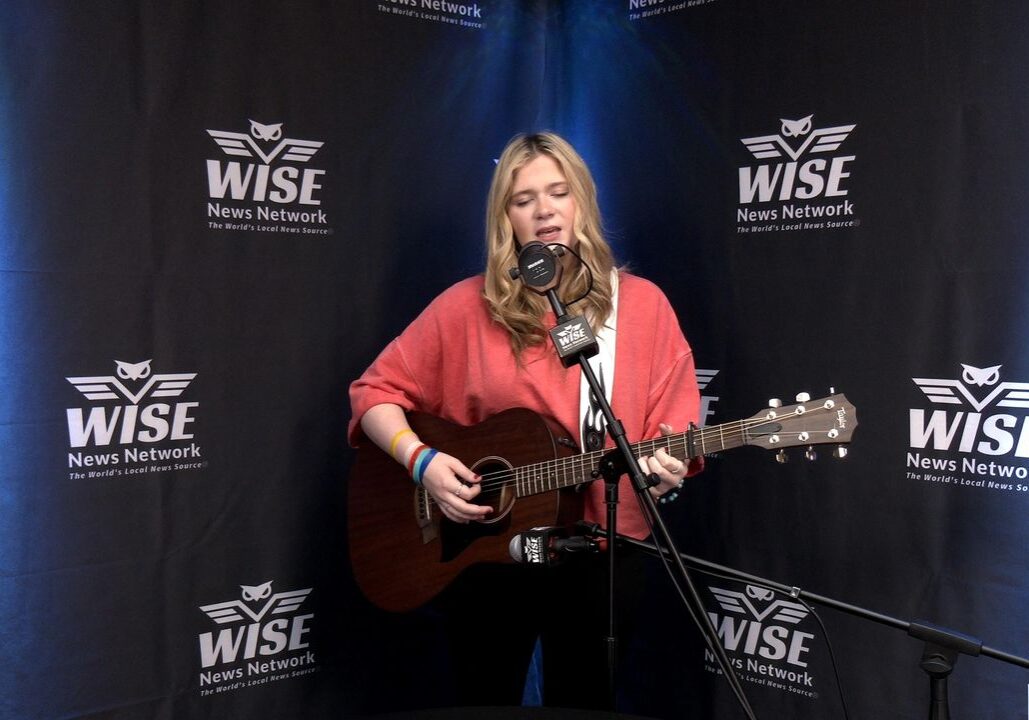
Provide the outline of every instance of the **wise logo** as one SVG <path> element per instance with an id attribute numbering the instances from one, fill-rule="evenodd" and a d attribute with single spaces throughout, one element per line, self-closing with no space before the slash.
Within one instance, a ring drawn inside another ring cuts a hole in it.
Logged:
<path id="1" fill-rule="evenodd" d="M 69 444 L 68 466 L 74 479 L 89 477 L 118 476 L 143 472 L 194 469 L 206 466 L 200 447 L 195 441 L 193 429 L 200 402 L 192 400 L 180 400 L 198 373 L 152 373 L 152 359 L 134 363 L 115 360 L 115 374 L 65 377 L 91 405 L 66 409 Z"/>
<path id="2" fill-rule="evenodd" d="M 708 387 L 721 370 L 714 369 L 703 369 L 697 368 L 695 371 L 698 387 L 701 392 L 700 426 L 706 426 L 708 418 L 715 414 L 713 407 L 720 399 L 720 397 L 708 394 L 707 392 Z"/>
<path id="3" fill-rule="evenodd" d="M 860 225 L 854 204 L 849 198 L 849 182 L 856 155 L 843 153 L 839 150 L 858 125 L 852 124 L 813 128 L 813 114 L 796 120 L 780 119 L 779 133 L 741 138 L 752 159 L 759 162 L 738 167 L 739 202 L 736 215 L 737 233 L 835 229 Z"/>
<path id="4" fill-rule="evenodd" d="M 1029 382 L 1000 381 L 1002 365 L 983 367 L 962 364 L 960 378 L 911 378 L 931 406 L 909 408 L 909 451 L 907 455 L 908 478 L 936 483 L 968 486 L 985 489 L 1029 493 Z"/>
<path id="5" fill-rule="evenodd" d="M 741 680 L 812 698 L 818 697 L 815 678 L 808 669 L 809 654 L 815 635 L 802 629 L 810 612 L 802 603 L 780 598 L 771 589 L 747 584 L 743 591 L 728 588 L 708 586 L 711 599 L 707 604 L 708 614 L 733 668 Z M 705 648 L 705 668 L 710 672 L 720 673 L 713 653 Z"/>
<path id="6" fill-rule="evenodd" d="M 451 25 L 473 29 L 483 29 L 487 26 L 484 10 L 478 3 L 461 3 L 448 0 L 380 0 L 375 3 L 379 12 L 417 20 Z"/>
<path id="7" fill-rule="evenodd" d="M 218 159 L 206 159 L 208 196 L 207 211 L 208 224 L 212 229 L 307 234 L 332 234 L 328 216 L 321 206 L 325 170 L 307 166 L 325 143 L 321 141 L 284 137 L 283 123 L 265 124 L 250 120 L 249 132 L 207 129 L 207 133 L 221 153 Z"/>
<path id="8" fill-rule="evenodd" d="M 241 598 L 204 605 L 199 608 L 219 629 L 199 633 L 198 642 L 201 669 L 199 683 L 202 695 L 227 691 L 308 674 L 317 670 L 315 655 L 309 648 L 313 613 L 301 613 L 301 607 L 313 588 L 308 588 L 272 593 L 272 580 L 258 585 L 240 585 Z"/>

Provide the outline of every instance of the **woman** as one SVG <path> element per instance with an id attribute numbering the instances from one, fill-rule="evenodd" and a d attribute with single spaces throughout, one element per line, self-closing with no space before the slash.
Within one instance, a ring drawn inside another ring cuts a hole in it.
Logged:
<path id="1" fill-rule="evenodd" d="M 591 362 L 631 443 L 681 430 L 698 419 L 699 399 L 692 354 L 668 301 L 652 283 L 615 268 L 612 253 L 602 234 L 595 186 L 586 164 L 566 141 L 550 132 L 515 137 L 502 153 L 493 176 L 487 207 L 487 265 L 485 274 L 462 280 L 439 295 L 351 386 L 351 441 L 358 444 L 361 433 L 408 468 L 450 520 L 463 523 L 484 519 L 494 508 L 475 504 L 481 478 L 456 458 L 426 447 L 407 424 L 404 411 L 419 410 L 470 426 L 512 406 L 530 408 L 564 431 L 579 446 L 590 450 L 610 444 L 577 366 L 565 368 L 548 342 L 546 332 L 556 321 L 547 299 L 509 277 L 520 248 L 534 241 L 568 247 L 561 260 L 564 270 L 558 294 L 574 313 L 585 315 L 598 337 L 601 352 Z M 655 498 L 673 498 L 686 476 L 700 470 L 700 462 L 686 464 L 661 449 L 639 462 L 660 481 L 648 490 Z M 550 663 L 551 651 L 544 645 L 546 704 L 598 705 L 594 670 L 579 673 L 592 686 L 557 695 L 561 663 Z M 644 538 L 649 532 L 628 480 L 623 477 L 618 532 Z M 476 704 L 509 704 L 522 678 L 518 677 L 506 689 L 487 689 L 491 679 L 476 679 L 477 690 L 465 696 Z M 604 523 L 604 483 L 594 483 L 586 491 L 585 520 Z M 480 586 L 451 604 L 458 614 L 473 612 L 484 605 L 497 610 Z M 454 658 L 458 665 L 496 680 L 497 669 L 480 660 L 464 663 L 460 654 L 476 646 L 474 636 Z M 525 568 L 507 567 L 496 572 L 523 589 L 545 592 L 523 576 Z M 531 643 L 517 642 L 515 655 L 531 651 Z M 604 594 L 591 599 L 603 618 Z"/>

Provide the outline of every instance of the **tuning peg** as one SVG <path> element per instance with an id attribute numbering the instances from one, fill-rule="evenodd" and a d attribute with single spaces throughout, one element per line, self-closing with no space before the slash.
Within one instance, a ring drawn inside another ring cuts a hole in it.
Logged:
<path id="1" fill-rule="evenodd" d="M 847 447 L 843 445 L 839 445 L 834 448 L 833 453 L 833 457 L 837 459 L 843 459 L 847 457 L 849 451 Z"/>
<path id="2" fill-rule="evenodd" d="M 811 400 L 810 394 L 806 392 L 801 392 L 796 395 L 796 402 L 801 403 L 807 402 Z"/>
<path id="3" fill-rule="evenodd" d="M 784 448 L 778 451 L 775 455 L 775 459 L 777 463 L 784 464 L 789 461 L 789 457 Z"/>
<path id="4" fill-rule="evenodd" d="M 773 398 L 768 401 L 768 406 L 772 408 L 778 408 L 782 406 L 782 401 L 777 398 Z"/>
<path id="5" fill-rule="evenodd" d="M 805 458 L 809 461 L 813 461 L 817 459 L 817 452 L 813 446 L 808 446 L 805 452 Z"/>

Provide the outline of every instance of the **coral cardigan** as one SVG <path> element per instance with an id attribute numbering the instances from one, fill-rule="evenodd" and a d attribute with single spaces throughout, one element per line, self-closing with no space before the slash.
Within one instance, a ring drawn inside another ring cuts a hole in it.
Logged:
<path id="1" fill-rule="evenodd" d="M 379 356 L 350 389 L 352 412 L 348 433 L 352 445 L 362 439 L 358 425 L 363 414 L 376 404 L 387 403 L 432 414 L 461 425 L 474 425 L 507 408 L 525 407 L 545 417 L 579 443 L 580 367 L 564 368 L 550 342 L 524 350 L 521 366 L 514 359 L 507 332 L 491 319 L 483 294 L 484 280 L 481 275 L 458 282 L 438 296 Z M 660 436 L 659 423 L 667 423 L 680 432 L 699 417 L 699 395 L 692 353 L 667 298 L 653 283 L 627 273 L 620 274 L 614 381 L 611 402 L 616 416 L 622 421 L 630 443 Z M 627 478 L 621 480 L 618 531 L 638 539 L 649 534 Z M 596 482 L 587 489 L 585 520 L 605 524 L 604 483 Z M 552 312 L 543 319 L 546 328 L 557 324 Z M 690 475 L 700 471 L 702 459 L 691 462 Z"/>

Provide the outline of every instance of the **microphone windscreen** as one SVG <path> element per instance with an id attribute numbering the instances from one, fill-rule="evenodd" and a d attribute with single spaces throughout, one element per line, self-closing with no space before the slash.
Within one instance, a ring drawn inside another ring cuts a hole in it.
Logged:
<path id="1" fill-rule="evenodd" d="M 509 553 L 512 559 L 518 562 L 523 562 L 522 549 L 522 536 L 519 534 L 515 534 L 512 538 L 509 544 Z"/>

